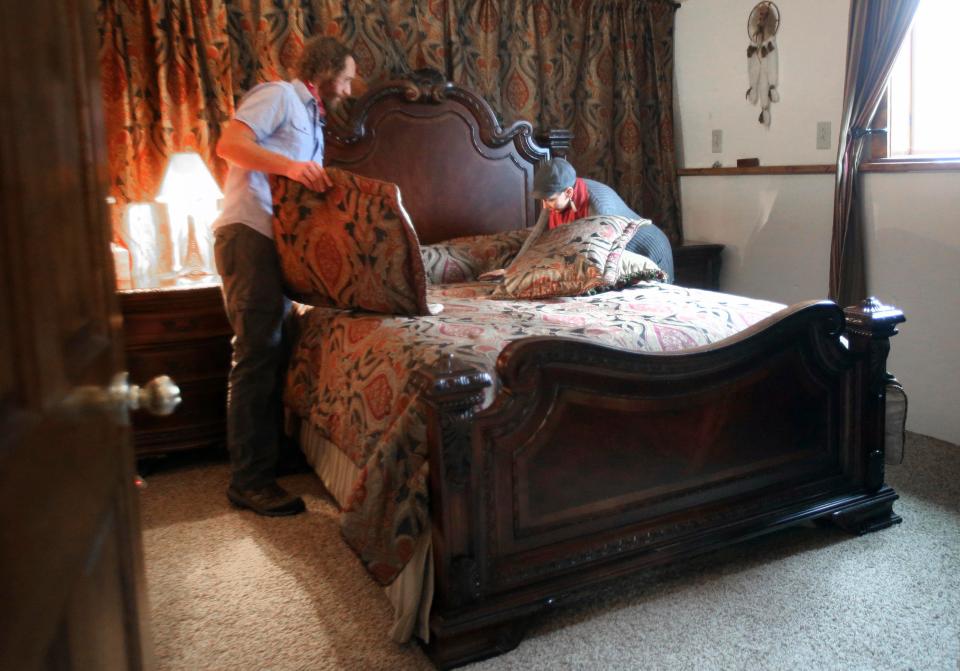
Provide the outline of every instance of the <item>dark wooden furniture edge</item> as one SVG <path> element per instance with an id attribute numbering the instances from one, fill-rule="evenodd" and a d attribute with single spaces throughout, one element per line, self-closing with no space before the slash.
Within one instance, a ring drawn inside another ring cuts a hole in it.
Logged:
<path id="1" fill-rule="evenodd" d="M 722 262 L 722 251 L 726 245 L 721 244 L 690 240 L 685 240 L 681 245 L 673 247 L 674 267 L 674 283 L 680 286 L 713 290 L 719 290 L 719 279 Z"/>
<path id="2" fill-rule="evenodd" d="M 904 315 L 873 300 L 845 311 L 828 301 L 797 304 L 718 344 L 674 354 L 631 353 L 564 338 L 524 338 L 509 345 L 500 356 L 497 372 L 502 386 L 490 408 L 476 409 L 491 378 L 484 372 L 451 358 L 413 373 L 426 403 L 435 588 L 427 652 L 439 667 L 448 668 L 510 650 L 519 642 L 528 618 L 606 581 L 661 563 L 677 560 L 811 518 L 859 533 L 898 523 L 891 506 L 897 495 L 882 482 L 887 342 Z M 529 126 L 514 124 L 511 141 L 480 97 L 434 78 L 418 75 L 413 83 L 392 82 L 387 93 L 373 91 L 357 107 L 351 130 L 330 139 L 329 163 L 399 184 L 404 195 L 420 190 L 424 217 L 412 216 L 415 227 L 426 221 L 430 239 L 440 239 L 533 223 L 528 188 L 534 165 L 548 155 L 531 140 Z M 487 203 L 512 203 L 510 221 L 459 200 L 463 178 L 485 173 Z M 569 136 L 553 133 L 556 143 L 569 142 Z M 404 156 L 403 170 L 397 171 L 397 155 Z"/>
<path id="3" fill-rule="evenodd" d="M 118 300 L 124 320 L 124 343 L 128 369 L 133 383 L 144 384 L 157 375 L 168 374 L 180 388 L 184 401 L 170 417 L 155 417 L 139 410 L 132 414 L 134 446 L 137 458 L 155 457 L 181 451 L 212 447 L 223 448 L 226 440 L 225 408 L 232 333 L 223 310 L 220 285 L 205 284 L 118 291 Z"/>
<path id="4" fill-rule="evenodd" d="M 503 387 L 488 410 L 474 411 L 489 380 L 485 373 L 452 359 L 416 373 L 429 405 L 430 499 L 443 504 L 432 506 L 434 563 L 437 572 L 429 654 L 444 669 L 510 650 L 519 642 L 528 617 L 569 600 L 603 582 L 813 518 L 858 533 L 882 529 L 900 521 L 891 508 L 898 495 L 884 483 L 884 389 L 891 376 L 885 370 L 890 338 L 903 314 L 872 299 L 843 311 L 827 300 L 796 305 L 712 347 L 674 354 L 638 354 L 561 338 L 526 338 L 512 343 L 502 352 L 497 368 Z M 579 464 L 592 454 L 593 464 L 608 460 L 608 471 L 616 474 L 626 453 L 633 465 L 659 463 L 653 480 L 639 470 L 625 476 L 628 487 L 611 497 L 610 482 L 584 480 L 576 497 L 558 490 L 582 465 L 571 466 L 548 456 L 568 453 L 567 464 Z M 585 431 L 608 436 L 616 416 L 638 429 L 636 438 L 620 432 L 617 439 L 578 444 L 574 426 L 566 418 L 595 418 Z M 664 452 L 643 430 L 655 425 L 657 435 L 701 436 L 700 444 Z M 547 480 L 558 486 L 548 495 L 536 486 Z M 763 418 L 786 408 L 773 423 Z"/>
<path id="5" fill-rule="evenodd" d="M 522 120 L 502 128 L 489 104 L 475 93 L 444 80 L 441 73 L 428 69 L 415 72 L 407 79 L 393 80 L 367 92 L 355 105 L 344 125 L 328 126 L 325 164 L 396 183 L 422 243 L 428 244 L 463 235 L 473 235 L 533 226 L 537 218 L 536 200 L 529 198 L 535 166 L 549 157 L 552 150 L 569 146 L 568 131 L 547 132 L 547 139 L 554 144 L 542 147 L 535 141 L 532 124 Z M 435 136 L 428 138 L 427 124 L 432 125 Z M 436 189 L 435 184 L 446 184 L 447 189 Z"/>

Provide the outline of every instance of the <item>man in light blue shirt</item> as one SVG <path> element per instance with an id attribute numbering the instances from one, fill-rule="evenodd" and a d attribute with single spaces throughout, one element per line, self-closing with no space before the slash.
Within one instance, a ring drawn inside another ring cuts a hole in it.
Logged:
<path id="1" fill-rule="evenodd" d="M 214 224 L 216 265 L 222 279 L 226 313 L 234 332 L 232 365 L 228 380 L 227 437 L 232 473 L 227 495 L 232 504 L 269 516 L 297 514 L 305 509 L 302 499 L 287 493 L 274 479 L 279 452 L 282 377 L 286 363 L 281 340 L 282 323 L 291 303 L 284 294 L 279 262 L 274 246 L 272 226 L 273 209 L 268 174 L 283 175 L 320 192 L 331 186 L 323 164 L 326 105 L 336 105 L 350 94 L 357 65 L 346 47 L 331 37 L 315 37 L 305 44 L 296 80 L 263 83 L 248 91 L 217 144 L 217 154 L 231 164 L 226 182 L 223 213 Z"/>

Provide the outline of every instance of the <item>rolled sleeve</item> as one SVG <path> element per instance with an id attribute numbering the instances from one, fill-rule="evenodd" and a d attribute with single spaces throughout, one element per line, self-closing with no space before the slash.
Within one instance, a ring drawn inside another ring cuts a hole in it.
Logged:
<path id="1" fill-rule="evenodd" d="M 275 130 L 283 124 L 287 115 L 285 96 L 282 86 L 274 81 L 259 85 L 252 89 L 242 101 L 234 117 L 249 127 L 254 133 L 258 142 L 262 142 L 266 138 L 273 134 Z"/>

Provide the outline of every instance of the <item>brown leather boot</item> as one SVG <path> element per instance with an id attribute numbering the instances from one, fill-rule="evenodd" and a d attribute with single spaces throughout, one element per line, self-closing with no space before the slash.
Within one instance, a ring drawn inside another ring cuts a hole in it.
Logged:
<path id="1" fill-rule="evenodd" d="M 260 515 L 269 516 L 282 516 L 298 514 L 305 511 L 305 505 L 302 498 L 291 494 L 275 482 L 262 487 L 245 489 L 236 488 L 232 484 L 227 491 L 227 496 L 231 503 L 237 507 L 251 510 Z"/>

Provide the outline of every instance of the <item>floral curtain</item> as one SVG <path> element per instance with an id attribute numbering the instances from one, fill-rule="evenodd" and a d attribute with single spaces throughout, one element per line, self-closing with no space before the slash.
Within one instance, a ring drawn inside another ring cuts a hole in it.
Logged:
<path id="1" fill-rule="evenodd" d="M 355 91 L 414 69 L 432 67 L 484 96 L 506 124 L 526 118 L 539 130 L 566 128 L 576 132 L 569 158 L 580 174 L 612 185 L 635 210 L 655 221 L 676 243 L 682 240 L 673 130 L 673 29 L 676 4 L 670 0 L 406 0 L 379 3 L 350 0 L 99 0 L 100 54 L 110 164 L 111 194 L 121 204 L 155 197 L 167 158 L 174 151 L 197 150 L 222 184 L 226 168 L 213 151 L 223 124 L 229 120 L 242 93 L 261 81 L 289 78 L 305 39 L 317 33 L 337 36 L 354 51 L 362 81 Z"/>

